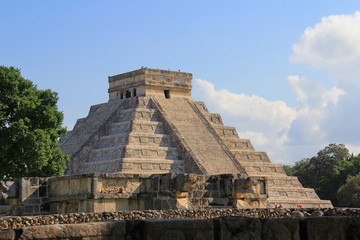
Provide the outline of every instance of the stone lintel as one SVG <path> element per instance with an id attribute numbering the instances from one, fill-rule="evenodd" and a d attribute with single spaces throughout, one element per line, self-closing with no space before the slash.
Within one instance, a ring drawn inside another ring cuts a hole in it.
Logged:
<path id="1" fill-rule="evenodd" d="M 176 77 L 192 79 L 192 75 L 193 74 L 184 72 L 176 71 L 165 70 L 157 69 L 145 68 L 147 67 L 129 72 L 108 77 L 110 83 L 111 82 L 129 78 L 141 75 L 150 75 L 154 76 L 159 75 L 173 76 Z"/>

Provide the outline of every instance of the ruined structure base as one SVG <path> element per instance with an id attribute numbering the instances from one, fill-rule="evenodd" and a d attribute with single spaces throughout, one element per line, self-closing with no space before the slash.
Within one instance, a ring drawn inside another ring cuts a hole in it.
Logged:
<path id="1" fill-rule="evenodd" d="M 7 199 L 7 212 L 3 215 L 22 215 L 57 214 L 88 212 L 113 212 L 127 210 L 140 210 L 189 209 L 193 210 L 205 208 L 267 208 L 267 188 L 266 177 L 253 177 L 243 178 L 235 174 L 211 175 L 185 174 L 176 174 L 172 173 L 147 175 L 115 173 L 88 174 L 47 178 L 22 178 L 12 184 L 12 188 L 17 188 L 19 195 L 11 196 Z"/>

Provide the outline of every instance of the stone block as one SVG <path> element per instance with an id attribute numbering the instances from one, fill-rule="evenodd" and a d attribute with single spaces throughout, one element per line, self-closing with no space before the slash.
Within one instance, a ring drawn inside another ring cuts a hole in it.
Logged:
<path id="1" fill-rule="evenodd" d="M 163 170 L 170 170 L 171 167 L 170 164 L 160 164 L 160 169 Z"/>
<path id="2" fill-rule="evenodd" d="M 122 163 L 122 169 L 133 169 L 133 164 L 131 163 Z"/>
<path id="3" fill-rule="evenodd" d="M 195 190 L 197 191 L 193 191 L 192 194 L 193 197 L 198 198 L 203 197 L 206 191 L 200 190 Z"/>
<path id="4" fill-rule="evenodd" d="M 38 186 L 39 184 L 39 179 L 37 178 L 31 178 L 29 179 L 30 181 L 30 186 Z"/>
<path id="5" fill-rule="evenodd" d="M 267 218 L 261 220 L 262 224 L 261 237 L 262 240 L 270 240 L 274 239 L 283 240 L 300 240 L 300 220 L 295 218 Z"/>
<path id="6" fill-rule="evenodd" d="M 158 199 L 155 199 L 154 202 L 154 208 L 159 210 L 162 209 L 162 200 Z"/>
<path id="7" fill-rule="evenodd" d="M 223 218 L 214 219 L 215 223 L 218 227 L 219 231 L 218 235 L 220 240 L 235 239 L 252 239 L 261 240 L 261 235 L 262 227 L 260 219 L 256 218 L 240 217 L 221 217 Z"/>
<path id="8" fill-rule="evenodd" d="M 236 199 L 236 200 L 232 202 L 233 207 L 240 209 L 250 209 L 253 207 L 250 204 L 243 200 Z"/>
<path id="9" fill-rule="evenodd" d="M 25 205 L 29 205 L 40 204 L 41 202 L 42 201 L 38 198 L 29 198 L 25 200 L 24 203 Z"/>
<path id="10" fill-rule="evenodd" d="M 39 189 L 39 197 L 47 197 L 48 195 L 47 185 L 46 184 L 42 185 Z"/>
<path id="11" fill-rule="evenodd" d="M 40 205 L 40 211 L 43 212 L 50 212 L 50 203 L 46 202 L 48 203 L 44 203 Z"/>
<path id="12" fill-rule="evenodd" d="M 185 240 L 189 239 L 206 240 L 210 240 L 214 239 L 214 226 L 212 220 L 203 220 L 181 219 L 172 219 L 170 220 L 152 220 L 144 221 L 144 239 L 149 240 L 166 240 L 170 239 L 175 240 Z"/>
<path id="13" fill-rule="evenodd" d="M 126 234 L 124 239 L 129 240 L 143 240 L 144 238 L 144 221 L 126 221 Z"/>
<path id="14" fill-rule="evenodd" d="M 308 240 L 317 239 L 325 239 L 329 240 L 342 239 L 346 240 L 349 239 L 360 239 L 360 220 L 356 218 L 357 219 L 352 219 L 349 217 L 345 217 L 342 216 L 338 217 L 313 217 L 305 218 L 305 228 L 303 233 L 307 238 Z"/>
<path id="15" fill-rule="evenodd" d="M 128 179 L 127 181 L 123 192 L 126 193 L 132 194 L 135 193 L 140 193 L 140 189 L 141 181 L 138 179 Z"/>
<path id="16" fill-rule="evenodd" d="M 19 180 L 17 179 L 14 181 L 7 181 L 6 184 L 9 188 L 8 192 L 7 192 L 9 196 L 9 197 L 14 198 L 18 196 L 18 190 Z"/>
<path id="17" fill-rule="evenodd" d="M 154 200 L 152 199 L 146 199 L 142 200 L 144 201 L 144 209 L 153 209 L 155 208 L 154 204 Z"/>
<path id="18" fill-rule="evenodd" d="M 179 174 L 181 175 L 176 175 L 175 178 L 172 179 L 172 185 L 174 190 L 179 191 L 184 191 L 183 187 L 183 183 L 184 184 L 186 179 L 184 174 Z"/>
<path id="19" fill-rule="evenodd" d="M 0 205 L 0 214 L 6 214 L 6 215 L 10 213 L 11 207 L 11 205 Z"/>
<path id="20" fill-rule="evenodd" d="M 223 191 L 225 196 L 231 196 L 233 193 L 233 183 L 231 179 L 222 179 L 220 183 L 220 186 Z"/>
<path id="21" fill-rule="evenodd" d="M 151 183 L 152 187 L 152 191 L 156 192 L 159 191 L 159 187 L 160 177 L 156 176 L 155 176 L 153 177 L 152 178 L 152 185 Z"/>
<path id="22" fill-rule="evenodd" d="M 152 164 L 150 163 L 142 163 L 141 165 L 141 169 L 144 170 L 152 170 Z"/>
<path id="23" fill-rule="evenodd" d="M 33 206 L 31 205 L 27 205 L 25 206 L 24 207 L 24 212 L 27 213 L 33 213 Z"/>
<path id="24" fill-rule="evenodd" d="M 0 239 L 5 240 L 15 240 L 16 238 L 15 230 L 0 230 Z"/>
<path id="25" fill-rule="evenodd" d="M 166 175 L 161 175 L 160 178 L 160 190 L 164 191 L 168 191 L 170 190 L 171 182 L 171 174 L 164 174 Z"/>
<path id="26" fill-rule="evenodd" d="M 159 169 L 164 170 L 160 168 L 160 164 L 152 164 L 152 170 L 161 170 Z M 169 169 L 170 169 L 170 168 L 169 167 Z"/>
<path id="27" fill-rule="evenodd" d="M 52 225 L 37 226 L 31 227 L 26 227 L 22 229 L 21 239 L 83 239 L 124 239 L 126 232 L 126 221 L 119 221 L 117 222 L 100 222 L 96 223 L 76 224 Z"/>
<path id="28" fill-rule="evenodd" d="M 60 202 L 59 205 L 59 213 L 71 213 L 78 212 L 78 208 L 79 202 L 77 201 L 63 201 L 65 202 Z"/>
<path id="29" fill-rule="evenodd" d="M 140 193 L 145 194 L 143 193 L 148 193 L 148 190 L 147 183 L 146 179 L 140 179 L 139 192 Z"/>
<path id="30" fill-rule="evenodd" d="M 228 202 L 228 198 L 209 198 L 209 204 L 213 206 L 227 206 Z"/>
<path id="31" fill-rule="evenodd" d="M 122 211 L 129 210 L 129 200 L 127 199 L 116 199 L 116 211 Z"/>
<path id="32" fill-rule="evenodd" d="M 36 214 L 40 213 L 40 206 L 38 205 L 34 205 L 33 208 L 33 212 Z"/>

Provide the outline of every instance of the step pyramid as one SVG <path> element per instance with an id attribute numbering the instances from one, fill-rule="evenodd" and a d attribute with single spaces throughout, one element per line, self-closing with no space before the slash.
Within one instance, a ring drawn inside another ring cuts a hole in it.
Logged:
<path id="1" fill-rule="evenodd" d="M 203 102 L 193 101 L 191 95 L 191 86 L 192 74 L 188 73 L 143 68 L 135 71 L 109 77 L 109 102 L 97 105 L 91 107 L 88 116 L 77 121 L 73 130 L 62 139 L 60 146 L 64 153 L 69 154 L 71 159 L 66 174 L 78 174 L 99 172 L 103 173 L 114 172 L 137 174 L 181 173 L 194 173 L 207 175 L 236 174 L 240 177 L 259 176 L 267 178 L 268 198 L 268 207 L 274 207 L 280 205 L 287 208 L 302 205 L 306 207 L 332 207 L 330 201 L 320 200 L 313 189 L 304 188 L 296 177 L 287 176 L 281 164 L 272 164 L 266 153 L 255 151 L 249 139 L 240 139 L 234 127 L 224 126 L 222 119 L 219 114 L 210 113 Z"/>
<path id="2" fill-rule="evenodd" d="M 112 116 L 98 129 L 96 134 L 90 136 L 85 147 L 73 156 L 69 167 L 68 174 L 80 174 L 98 172 L 112 172 L 154 174 L 173 172 L 178 173 L 184 172 L 184 161 L 179 159 L 177 149 L 171 144 L 170 135 L 166 133 L 163 122 L 158 118 L 158 111 L 150 107 L 149 103 L 149 99 L 141 98 L 141 100 L 132 98 L 134 99 L 127 99 L 121 102 L 117 101 L 113 108 Z M 80 122 L 74 129 L 85 129 L 90 125 L 94 126 L 91 116 L 87 121 Z M 99 108 L 92 110 L 96 112 L 88 114 L 90 116 L 98 111 L 103 112 L 104 110 L 101 105 Z M 63 150 L 67 149 L 64 141 L 62 145 Z"/>

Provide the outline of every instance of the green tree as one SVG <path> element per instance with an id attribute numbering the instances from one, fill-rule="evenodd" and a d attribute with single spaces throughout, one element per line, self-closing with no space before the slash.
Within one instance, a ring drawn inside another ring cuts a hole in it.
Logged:
<path id="1" fill-rule="evenodd" d="M 287 175 L 289 176 L 293 176 L 294 174 L 294 170 L 293 166 L 289 165 L 283 165 L 283 168 Z"/>
<path id="2" fill-rule="evenodd" d="M 360 173 L 355 176 L 351 176 L 347 178 L 346 184 L 340 187 L 338 191 L 338 199 L 341 206 L 350 207 L 360 207 Z"/>
<path id="3" fill-rule="evenodd" d="M 0 66 L 0 167 L 0 179 L 9 179 L 18 177 L 35 176 L 50 176 L 63 174 L 65 167 L 69 157 L 63 154 L 58 144 L 59 138 L 66 133 L 66 129 L 61 126 L 63 119 L 63 114 L 57 108 L 57 104 L 58 98 L 57 93 L 50 90 L 40 90 L 29 80 L 24 79 L 21 75 L 19 68 Z"/>
<path id="4" fill-rule="evenodd" d="M 337 196 L 337 192 L 340 187 L 345 184 L 347 175 L 357 171 L 353 168 L 357 163 L 358 167 L 360 164 L 355 161 L 344 144 L 339 144 L 331 143 L 323 149 L 318 152 L 316 156 L 304 159 L 296 163 L 292 170 L 293 171 L 287 171 L 298 177 L 303 186 L 306 187 L 314 188 L 320 198 L 331 200 L 334 205 L 338 205 Z"/>

